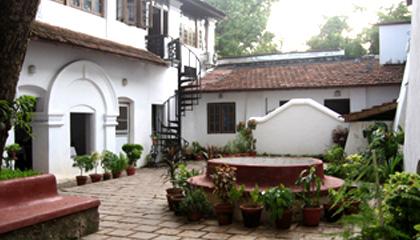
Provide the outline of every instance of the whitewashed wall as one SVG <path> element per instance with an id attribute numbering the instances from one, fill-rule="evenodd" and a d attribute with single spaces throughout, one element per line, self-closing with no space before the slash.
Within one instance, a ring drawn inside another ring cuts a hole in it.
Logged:
<path id="1" fill-rule="evenodd" d="M 257 152 L 275 154 L 310 155 L 323 154 L 333 144 L 331 135 L 333 130 L 339 127 L 347 128 L 349 124 L 344 122 L 340 115 L 311 99 L 294 99 L 269 114 L 263 117 L 251 118 L 257 121 L 257 127 L 254 132 L 254 136 L 257 140 L 256 147 Z"/>
<path id="2" fill-rule="evenodd" d="M 279 100 L 289 100 L 295 98 L 310 98 L 321 104 L 324 104 L 324 99 L 347 98 L 351 99 L 350 111 L 359 111 L 365 108 L 391 101 L 397 98 L 399 90 L 399 85 L 392 86 L 353 88 L 312 89 L 292 90 L 240 92 L 212 93 L 204 93 L 199 101 L 199 105 L 194 107 L 194 112 L 186 112 L 186 117 L 182 118 L 184 122 L 183 135 L 188 141 L 197 141 L 205 145 L 223 145 L 233 138 L 235 134 L 207 134 L 207 103 L 222 102 L 236 102 L 236 122 L 245 121 L 252 117 L 261 117 L 266 115 L 266 107 L 269 111 L 279 107 Z M 341 90 L 341 97 L 333 97 L 336 90 Z"/>
<path id="3" fill-rule="evenodd" d="M 132 103 L 133 113 L 131 138 L 132 142 L 142 144 L 145 148 L 141 164 L 151 145 L 150 137 L 151 131 L 151 104 L 160 104 L 173 94 L 177 86 L 176 69 L 163 66 L 158 66 L 132 59 L 64 45 L 33 41 L 29 46 L 18 84 L 18 95 L 30 94 L 39 97 L 42 104 L 38 104 L 37 109 L 38 113 L 34 116 L 34 137 L 33 141 L 34 153 L 34 166 L 37 170 L 54 173 L 61 178 L 76 174 L 77 170 L 71 167 L 72 162 L 70 158 L 69 112 L 88 112 L 95 113 L 94 150 L 101 151 L 105 149 L 116 151 L 115 123 L 118 112 L 118 99 L 129 99 Z M 28 65 L 34 65 L 36 70 L 32 75 L 28 71 Z M 123 87 L 122 78 L 128 79 L 128 85 Z"/>
<path id="4" fill-rule="evenodd" d="M 419 163 L 420 157 L 420 113 L 419 109 L 420 97 L 420 68 L 418 67 L 420 64 L 420 5 L 419 1 L 413 1 L 413 14 L 412 19 L 413 29 L 411 37 L 411 44 L 409 56 L 410 60 L 409 61 L 410 66 L 408 74 L 408 92 L 407 99 L 406 118 L 405 137 L 404 160 L 405 170 L 411 172 L 416 172 Z"/>
<path id="5" fill-rule="evenodd" d="M 381 25 L 379 28 L 380 34 L 379 32 L 380 40 L 379 44 L 380 50 L 380 64 L 397 64 L 405 62 L 407 58 L 407 54 L 406 52 L 408 41 L 410 35 L 411 23 L 407 23 L 405 24 L 385 25 Z"/>

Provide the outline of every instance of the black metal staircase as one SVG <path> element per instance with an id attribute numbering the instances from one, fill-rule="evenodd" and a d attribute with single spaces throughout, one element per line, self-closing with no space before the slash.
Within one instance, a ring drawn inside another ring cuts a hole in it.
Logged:
<path id="1" fill-rule="evenodd" d="M 192 111 L 195 105 L 198 105 L 201 96 L 200 92 L 201 86 L 201 62 L 195 53 L 189 48 L 181 43 L 178 39 L 172 41 L 168 44 L 169 60 L 173 66 L 177 67 L 178 71 L 178 88 L 173 96 L 170 97 L 164 104 L 165 116 L 161 123 L 161 129 L 158 133 L 159 144 L 163 147 L 163 150 L 170 148 L 175 148 L 179 156 L 180 156 L 183 145 L 188 145 L 188 142 L 182 138 L 182 118 L 187 111 Z"/>

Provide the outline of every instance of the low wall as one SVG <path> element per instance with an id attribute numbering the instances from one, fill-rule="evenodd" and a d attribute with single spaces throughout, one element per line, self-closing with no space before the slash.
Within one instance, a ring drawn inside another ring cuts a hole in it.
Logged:
<path id="1" fill-rule="evenodd" d="M 253 134 L 257 140 L 256 147 L 258 153 L 280 154 L 303 155 L 315 155 L 322 154 L 333 144 L 332 139 L 332 131 L 339 126 L 347 128 L 349 123 L 345 123 L 338 113 L 335 112 L 311 99 L 293 99 L 286 104 L 278 108 L 266 116 L 262 117 L 250 118 L 257 121 L 257 127 Z"/>

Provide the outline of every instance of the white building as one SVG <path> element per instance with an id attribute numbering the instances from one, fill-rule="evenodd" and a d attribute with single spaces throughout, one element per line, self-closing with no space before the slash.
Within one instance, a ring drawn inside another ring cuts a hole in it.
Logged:
<path id="1" fill-rule="evenodd" d="M 184 137 L 189 141 L 195 140 L 204 145 L 224 145 L 235 136 L 235 125 L 240 121 L 246 121 L 253 117 L 263 117 L 280 106 L 292 99 L 301 98 L 310 98 L 340 114 L 355 112 L 378 105 L 395 101 L 398 97 L 405 67 L 406 55 L 406 45 L 411 24 L 403 21 L 398 23 L 380 24 L 380 45 L 381 50 L 379 58 L 373 57 L 366 57 L 359 59 L 346 59 L 343 51 L 276 54 L 270 55 L 223 59 L 218 62 L 218 66 L 202 80 L 202 99 L 192 112 L 187 113 L 184 121 L 191 123 L 183 129 Z M 277 139 L 284 141 L 294 133 L 290 131 Z M 285 149 L 284 154 L 289 153 L 289 149 Z"/>
<path id="2" fill-rule="evenodd" d="M 9 143 L 14 140 L 24 146 L 26 158 L 23 167 L 32 167 L 38 171 L 54 173 L 60 178 L 74 175 L 78 171 L 72 167 L 71 146 L 76 149 L 77 154 L 85 154 L 94 151 L 110 150 L 118 153 L 124 143 L 139 143 L 145 147 L 145 156 L 151 145 L 150 134 L 158 128 L 157 115 L 162 113 L 162 104 L 173 95 L 178 87 L 178 70 L 166 61 L 169 56 L 166 44 L 173 39 L 180 39 L 186 45 L 206 64 L 211 65 L 214 52 L 214 30 L 217 19 L 223 17 L 223 13 L 201 1 L 191 0 L 166 0 L 158 1 L 134 0 L 42 0 L 40 4 L 17 89 L 18 96 L 31 95 L 39 98 L 33 118 L 33 139 L 28 138 L 18 129 L 11 132 Z"/>

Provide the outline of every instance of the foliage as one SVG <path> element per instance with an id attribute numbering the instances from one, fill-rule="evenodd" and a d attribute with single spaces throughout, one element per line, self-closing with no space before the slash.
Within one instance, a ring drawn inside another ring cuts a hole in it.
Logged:
<path id="1" fill-rule="evenodd" d="M 33 176 L 39 175 L 39 173 L 35 171 L 31 170 L 27 170 L 23 171 L 19 170 L 3 169 L 0 172 L 0 181 L 4 180 L 8 180 L 18 178 L 28 177 Z"/>
<path id="2" fill-rule="evenodd" d="M 313 50 L 325 50 L 338 49 L 343 48 L 344 43 L 345 39 L 343 35 L 349 28 L 347 22 L 347 18 L 342 16 L 335 16 L 328 18 L 326 18 L 324 24 L 320 28 L 320 33 L 317 35 L 312 37 L 308 40 L 307 45 Z"/>
<path id="3" fill-rule="evenodd" d="M 128 164 L 131 166 L 136 166 L 136 164 L 137 160 L 141 157 L 143 149 L 143 146 L 139 144 L 125 144 L 122 146 L 122 150 L 126 153 L 128 160 Z"/>
<path id="4" fill-rule="evenodd" d="M 181 188 L 185 191 L 183 192 L 187 192 L 188 189 L 190 189 L 190 186 L 187 181 L 191 177 L 199 175 L 199 172 L 196 170 L 195 169 L 189 170 L 185 164 L 179 164 L 176 171 L 175 176 L 175 180 L 174 182 L 176 186 Z"/>
<path id="5" fill-rule="evenodd" d="M 76 156 L 73 158 L 74 164 L 73 162 L 73 167 L 75 167 L 79 168 L 80 172 L 80 176 L 83 176 L 83 171 L 87 172 L 88 171 L 92 169 L 93 169 L 92 163 L 90 155 L 79 155 L 81 156 Z"/>
<path id="6" fill-rule="evenodd" d="M 199 212 L 197 213 L 207 214 L 211 212 L 211 206 L 203 190 L 199 189 L 190 189 L 192 190 L 186 192 L 185 197 L 182 201 L 180 205 L 180 211 L 186 214 L 194 213 Z"/>
<path id="7" fill-rule="evenodd" d="M 184 150 L 184 156 L 187 158 L 196 159 L 199 157 L 203 156 L 203 152 L 204 152 L 207 150 L 196 141 L 194 141 L 190 144 L 192 145 L 187 146 Z"/>
<path id="8" fill-rule="evenodd" d="M 223 149 L 217 146 L 211 145 L 206 147 L 204 152 L 202 152 L 203 155 L 207 160 L 216 158 L 220 158 L 221 155 L 223 151 Z"/>
<path id="9" fill-rule="evenodd" d="M 222 166 L 218 166 L 214 169 L 214 173 L 210 176 L 213 182 L 214 186 L 214 194 L 215 194 L 219 197 L 222 202 L 229 202 L 231 196 L 229 195 L 235 195 L 233 191 L 236 191 L 231 189 L 235 188 L 236 177 L 236 168 L 228 166 L 229 165 L 226 165 Z"/>
<path id="10" fill-rule="evenodd" d="M 105 172 L 110 172 L 112 169 L 112 162 L 116 161 L 116 160 L 118 157 L 119 156 L 110 151 L 107 150 L 103 152 L 102 155 L 101 165 Z"/>
<path id="11" fill-rule="evenodd" d="M 92 152 L 90 156 L 92 163 L 92 165 L 95 170 L 95 174 L 97 174 L 97 168 L 99 165 L 102 158 L 102 155 L 98 152 L 93 152 L 93 154 Z"/>
<path id="12" fill-rule="evenodd" d="M 263 195 L 258 186 L 259 185 L 256 185 L 253 190 L 249 193 L 250 197 L 250 199 L 253 205 L 254 204 L 259 205 L 264 204 L 264 200 Z"/>
<path id="13" fill-rule="evenodd" d="M 22 149 L 20 145 L 16 143 L 8 145 L 5 148 L 6 151 L 9 152 L 13 152 L 17 153 L 18 152 Z"/>
<path id="14" fill-rule="evenodd" d="M 358 154 L 354 154 L 346 157 L 343 161 L 339 162 L 336 162 L 328 163 L 327 167 L 325 171 L 327 175 L 329 175 L 345 179 L 353 179 L 360 174 L 360 171 L 365 168 L 368 163 L 362 155 Z"/>
<path id="15" fill-rule="evenodd" d="M 256 128 L 256 121 L 254 120 L 250 120 L 245 126 L 245 122 L 239 122 L 236 128 L 237 130 L 237 134 L 234 140 L 229 142 L 225 147 L 225 152 L 232 154 L 241 153 L 245 153 L 255 151 L 256 146 L 255 148 L 256 140 L 253 136 L 253 132 Z"/>
<path id="16" fill-rule="evenodd" d="M 194 140 L 191 144 L 192 148 L 192 152 L 194 155 L 198 155 L 202 154 L 202 153 L 205 149 L 204 147 L 199 144 L 199 142 L 195 141 Z"/>
<path id="17" fill-rule="evenodd" d="M 25 130 L 27 133 L 31 133 L 31 125 L 30 127 L 32 112 L 34 111 L 36 103 L 36 98 L 32 96 L 25 96 L 20 97 L 13 101 L 0 100 L 0 130 L 2 130 L 8 126 L 16 126 L 20 128 Z"/>
<path id="18" fill-rule="evenodd" d="M 388 224 L 395 227 L 401 231 L 407 234 L 411 237 L 415 237 L 416 233 L 414 226 L 420 222 L 420 214 L 413 214 L 416 213 L 420 213 L 420 177 L 418 174 L 404 173 L 396 173 L 392 175 L 384 186 L 384 198 L 385 210 L 388 215 Z"/>
<path id="19" fill-rule="evenodd" d="M 277 0 L 232 0 L 228 1 L 224 0 L 206 0 L 212 5 L 224 11 L 227 17 L 218 22 L 216 29 L 216 49 L 219 55 L 224 57 L 266 53 L 271 53 L 276 51 L 276 44 L 273 42 L 274 34 L 266 31 L 266 27 L 271 6 Z"/>
<path id="20" fill-rule="evenodd" d="M 229 191 L 227 195 L 228 197 L 228 201 L 232 204 L 234 204 L 240 200 L 243 196 L 245 191 L 245 187 L 242 185 L 238 186 L 234 185 L 233 186 Z"/>
<path id="21" fill-rule="evenodd" d="M 270 211 L 270 215 L 273 220 L 277 219 L 282 217 L 284 211 L 292 206 L 294 200 L 294 196 L 292 191 L 288 188 L 281 184 L 279 186 L 271 188 L 262 193 L 264 205 L 267 210 Z"/>
<path id="22" fill-rule="evenodd" d="M 176 187 L 176 181 L 175 183 L 176 175 L 176 171 L 179 165 L 180 159 L 178 155 L 178 148 L 175 146 L 169 146 L 164 149 L 163 154 L 163 159 L 164 163 L 168 166 L 167 172 L 167 176 L 169 180 L 174 187 Z"/>
<path id="23" fill-rule="evenodd" d="M 330 163 L 339 163 L 341 164 L 345 159 L 345 153 L 343 147 L 337 144 L 335 144 L 329 149 L 328 149 L 324 155 L 324 160 L 325 160 Z"/>
<path id="24" fill-rule="evenodd" d="M 298 179 L 295 184 L 298 185 L 302 186 L 303 190 L 300 195 L 300 196 L 303 200 L 305 205 L 305 207 L 319 207 L 320 203 L 320 193 L 321 187 L 322 181 L 321 183 L 321 178 L 316 175 L 316 168 L 313 166 L 308 169 L 303 170 L 300 174 Z M 312 196 L 312 192 L 315 192 L 315 196 Z"/>
<path id="25" fill-rule="evenodd" d="M 121 152 L 118 158 L 118 155 L 115 159 L 115 157 L 113 157 L 111 162 L 110 169 L 112 173 L 119 173 L 123 171 L 123 170 L 127 168 L 128 164 L 128 160 L 126 155 L 122 153 Z"/>

